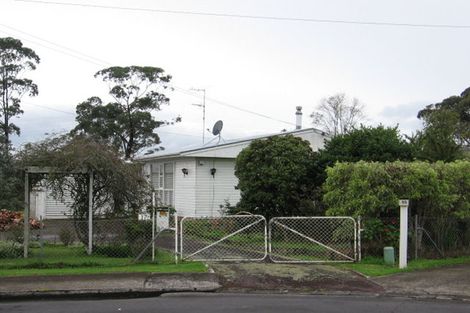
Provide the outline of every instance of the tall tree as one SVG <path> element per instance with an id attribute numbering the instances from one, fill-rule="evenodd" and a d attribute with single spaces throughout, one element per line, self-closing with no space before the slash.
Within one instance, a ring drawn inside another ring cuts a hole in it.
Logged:
<path id="1" fill-rule="evenodd" d="M 11 142 L 10 138 L 12 134 L 19 134 L 20 130 L 18 126 L 11 122 L 11 118 L 23 113 L 20 106 L 21 99 L 24 95 L 35 96 L 38 94 L 38 89 L 36 84 L 30 79 L 23 77 L 24 72 L 30 70 L 35 70 L 40 59 L 36 53 L 31 49 L 23 46 L 22 41 L 9 37 L 4 38 L 0 38 L 0 137 L 2 148 L 2 153 L 8 154 Z"/>
<path id="2" fill-rule="evenodd" d="M 162 68 L 143 66 L 130 66 L 128 67 L 109 67 L 98 72 L 94 75 L 109 83 L 109 93 L 113 100 L 106 104 L 98 97 L 92 97 L 78 105 L 76 109 L 77 115 L 76 120 L 78 124 L 72 132 L 77 133 L 85 133 L 98 138 L 106 140 L 120 150 L 124 155 L 126 159 L 132 159 L 137 152 L 143 148 L 160 143 L 160 139 L 155 129 L 169 122 L 158 120 L 152 115 L 152 111 L 160 111 L 163 104 L 169 104 L 169 99 L 162 91 L 168 88 L 171 76 L 166 74 Z M 176 121 L 181 120 L 177 117 Z"/>
<path id="3" fill-rule="evenodd" d="M 462 144 L 460 127 L 459 115 L 457 112 L 446 109 L 440 109 L 422 117 L 424 125 L 423 131 L 419 131 L 411 138 L 415 147 L 418 158 L 434 162 L 440 160 L 450 162 L 459 159 L 462 155 Z"/>
<path id="4" fill-rule="evenodd" d="M 364 118 L 363 106 L 358 99 L 354 98 L 352 100 L 348 99 L 345 93 L 338 93 L 322 99 L 314 112 L 310 115 L 313 120 L 313 124 L 321 127 L 331 135 L 334 136 L 347 133 L 353 130 L 356 125 Z"/>
<path id="5" fill-rule="evenodd" d="M 6 155 L 0 151 L 0 209 L 13 210 L 21 210 L 24 204 L 24 188 L 21 172 L 15 165 L 15 161 L 11 157 Z"/>
<path id="6" fill-rule="evenodd" d="M 458 96 L 452 96 L 443 100 L 442 102 L 428 105 L 422 110 L 418 112 L 418 118 L 422 119 L 426 126 L 432 124 L 440 117 L 431 117 L 435 114 L 443 111 L 448 113 L 442 113 L 449 115 L 452 111 L 457 119 L 453 118 L 447 122 L 454 124 L 446 126 L 447 128 L 451 127 L 455 129 L 452 136 L 455 142 L 459 145 L 470 145 L 470 86 Z"/>
<path id="7" fill-rule="evenodd" d="M 413 142 L 415 145 L 419 158 L 426 160 L 433 161 L 443 160 L 444 161 L 452 161 L 462 157 L 463 147 L 470 146 L 470 87 L 457 96 L 452 96 L 445 99 L 438 103 L 428 105 L 418 113 L 418 117 L 423 121 L 424 128 L 412 137 Z"/>

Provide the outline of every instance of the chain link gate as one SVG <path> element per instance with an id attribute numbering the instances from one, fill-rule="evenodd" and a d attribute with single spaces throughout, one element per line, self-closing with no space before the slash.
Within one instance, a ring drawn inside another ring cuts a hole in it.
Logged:
<path id="1" fill-rule="evenodd" d="M 269 225 L 269 256 L 272 261 L 278 263 L 304 263 L 327 262 L 354 262 L 357 258 L 357 232 L 356 221 L 351 217 L 278 217 L 270 220 Z"/>
<path id="2" fill-rule="evenodd" d="M 214 217 L 184 217 L 181 221 L 181 232 L 180 255 L 183 260 L 191 259 L 201 261 L 261 261 L 265 259 L 267 255 L 267 225 L 266 220 L 263 216 L 257 215 L 232 215 L 234 216 Z"/>

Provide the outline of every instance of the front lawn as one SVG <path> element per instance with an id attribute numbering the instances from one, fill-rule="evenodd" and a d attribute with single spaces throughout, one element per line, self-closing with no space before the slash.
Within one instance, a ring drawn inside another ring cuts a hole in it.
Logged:
<path id="1" fill-rule="evenodd" d="M 65 275 L 88 274 L 138 272 L 156 272 L 163 273 L 186 272 L 205 272 L 206 268 L 204 264 L 200 262 L 183 262 L 179 264 L 174 264 L 174 257 L 172 253 L 159 249 L 156 254 L 156 261 L 147 260 L 134 264 L 132 258 L 117 258 L 102 256 L 95 254 L 91 255 L 87 255 L 83 247 L 67 247 L 60 245 L 47 245 L 42 248 L 31 248 L 30 253 L 31 257 L 27 259 L 20 258 L 10 259 L 0 259 L 0 277 L 11 276 L 52 275 Z"/>

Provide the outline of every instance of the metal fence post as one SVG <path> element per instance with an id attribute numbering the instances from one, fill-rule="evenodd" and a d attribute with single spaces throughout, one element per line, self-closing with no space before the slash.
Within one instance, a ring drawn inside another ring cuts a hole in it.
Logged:
<path id="1" fill-rule="evenodd" d="M 267 252 L 266 254 L 268 258 L 271 258 L 272 252 L 272 245 L 271 247 L 272 238 L 271 225 L 272 219 L 270 219 L 268 223 L 266 220 L 266 227 L 268 227 L 268 237 L 266 242 L 265 243 L 265 244 L 267 248 Z"/>
<path id="2" fill-rule="evenodd" d="M 44 257 L 44 249 L 43 232 L 43 219 L 41 214 L 40 219 L 39 237 L 40 248 L 41 252 L 40 253 L 40 258 L 43 259 Z"/>
<path id="3" fill-rule="evenodd" d="M 358 218 L 357 225 L 358 223 L 357 232 L 357 242 L 358 258 L 358 262 L 361 262 L 362 258 L 362 254 L 361 249 L 362 249 L 361 244 L 362 223 L 361 216 L 358 216 Z"/>
<path id="4" fill-rule="evenodd" d="M 155 192 L 152 192 L 152 262 L 155 261 L 155 229 L 156 225 L 155 218 L 156 220 L 155 207 Z"/>
<path id="5" fill-rule="evenodd" d="M 178 217 L 177 212 L 174 213 L 175 225 L 175 264 L 178 264 L 178 235 L 179 237 L 178 228 Z"/>
<path id="6" fill-rule="evenodd" d="M 416 213 L 415 218 L 415 229 L 414 233 L 415 239 L 415 260 L 419 259 L 418 258 L 418 226 L 419 228 L 418 221 L 418 216 Z"/>
<path id="7" fill-rule="evenodd" d="M 29 224 L 30 206 L 30 193 L 29 178 L 29 174 L 28 170 L 25 170 L 25 193 L 24 198 L 25 196 L 24 217 L 24 236 L 23 240 L 24 252 L 24 258 L 28 258 L 28 253 L 30 234 Z"/>
<path id="8" fill-rule="evenodd" d="M 89 190 L 88 201 L 88 250 L 87 252 L 89 256 L 90 255 L 92 254 L 93 240 L 93 172 L 89 171 L 89 185 L 88 192 Z"/>

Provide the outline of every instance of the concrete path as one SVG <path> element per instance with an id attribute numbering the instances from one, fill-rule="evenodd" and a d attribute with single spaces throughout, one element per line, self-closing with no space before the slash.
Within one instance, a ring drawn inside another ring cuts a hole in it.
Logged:
<path id="1" fill-rule="evenodd" d="M 387 293 L 394 294 L 421 295 L 458 297 L 463 298 L 470 299 L 470 264 L 462 265 L 410 272 L 375 278 L 372 280 L 384 287 Z"/>
<path id="2" fill-rule="evenodd" d="M 88 296 L 122 294 L 149 294 L 158 295 L 164 292 L 205 291 L 214 291 L 220 288 L 219 279 L 215 274 L 207 273 L 178 273 L 174 274 L 154 273 L 121 273 L 117 274 L 81 275 L 47 276 L 13 277 L 0 278 L 0 298 L 26 297 L 63 296 L 79 295 Z"/>

